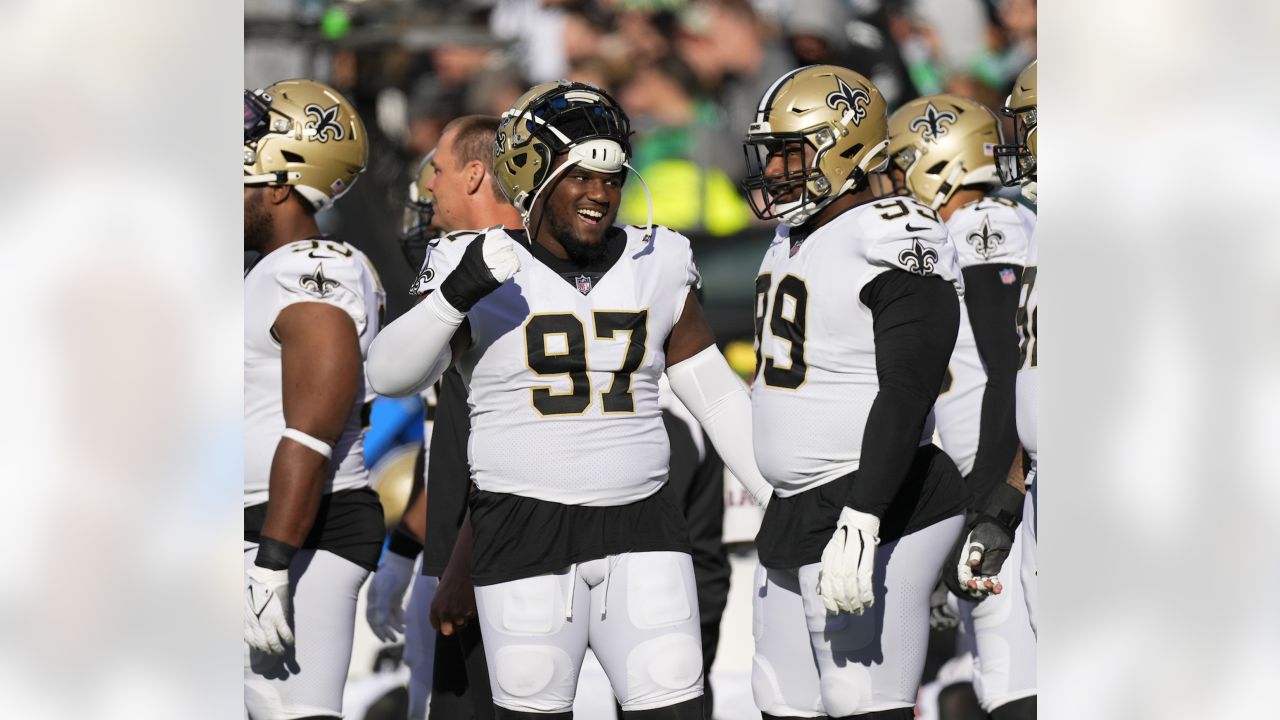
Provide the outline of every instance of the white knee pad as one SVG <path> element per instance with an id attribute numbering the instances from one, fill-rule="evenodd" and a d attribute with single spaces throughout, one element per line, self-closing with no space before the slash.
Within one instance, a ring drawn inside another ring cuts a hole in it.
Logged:
<path id="1" fill-rule="evenodd" d="M 494 658 L 495 676 L 493 680 L 500 692 L 494 699 L 499 705 L 515 710 L 550 713 L 568 710 L 572 705 L 576 681 L 574 662 L 565 651 L 550 645 L 511 645 L 500 648 Z"/>
<path id="2" fill-rule="evenodd" d="M 635 646 L 627 657 L 627 686 L 632 692 L 624 709 L 629 711 L 642 710 L 675 704 L 702 695 L 702 654 L 699 638 L 683 633 L 672 633 L 648 640 Z"/>

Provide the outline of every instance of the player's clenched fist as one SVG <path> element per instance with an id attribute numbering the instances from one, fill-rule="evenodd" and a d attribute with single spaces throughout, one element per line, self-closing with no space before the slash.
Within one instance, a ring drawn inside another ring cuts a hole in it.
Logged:
<path id="1" fill-rule="evenodd" d="M 458 311 L 465 313 L 478 301 L 495 290 L 517 273 L 520 268 L 520 261 L 515 249 L 515 242 L 505 233 L 489 233 L 476 238 L 466 249 L 458 264 L 441 284 L 440 289 L 445 300 Z"/>

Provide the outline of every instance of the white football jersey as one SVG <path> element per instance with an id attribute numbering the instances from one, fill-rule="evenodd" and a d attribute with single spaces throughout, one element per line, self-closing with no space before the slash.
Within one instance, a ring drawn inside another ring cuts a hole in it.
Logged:
<path id="1" fill-rule="evenodd" d="M 973 468 L 980 439 L 981 410 L 987 379 L 987 375 L 979 353 L 963 301 L 961 307 L 959 332 L 945 378 L 934 408 L 936 427 L 941 446 L 956 464 L 962 475 L 967 476 Z"/>
<path id="2" fill-rule="evenodd" d="M 327 240 L 302 240 L 279 248 L 260 259 L 244 276 L 244 454 L 244 506 L 266 502 L 272 461 L 286 424 L 283 417 L 281 348 L 271 330 L 281 310 L 296 303 L 313 302 L 329 304 L 344 310 L 353 320 L 364 356 L 379 327 L 386 296 L 375 271 L 363 253 L 346 243 Z M 369 485 L 363 454 L 365 405 L 375 397 L 365 381 L 350 411 L 345 430 L 333 450 L 325 493 Z"/>
<path id="3" fill-rule="evenodd" d="M 612 506 L 639 501 L 658 491 L 667 478 L 670 449 L 659 402 L 658 379 L 666 367 L 664 344 L 683 309 L 689 289 L 700 282 L 687 238 L 659 226 L 652 241 L 644 241 L 644 229 L 626 226 L 626 245 L 618 261 L 595 283 L 585 276 L 572 284 L 533 255 L 521 241 L 515 243 L 522 267 L 513 278 L 468 311 L 472 342 L 458 366 L 469 389 L 471 433 L 468 451 L 473 479 L 478 489 L 573 505 Z M 419 292 L 435 290 L 454 268 L 468 245 L 479 235 L 505 233 L 501 227 L 479 232 L 453 233 L 432 246 L 416 287 Z"/>
<path id="4" fill-rule="evenodd" d="M 1010 266 L 999 273 L 1000 280 L 1012 284 L 1018 280 L 1012 267 L 1025 265 L 1030 235 L 1035 225 L 1036 215 L 1026 207 L 1002 198 L 988 197 L 957 209 L 946 223 L 962 269 L 985 264 Z M 963 475 L 968 475 L 973 466 L 980 438 L 981 409 L 987 377 L 973 334 L 966 308 L 962 307 L 961 326 L 943 387 L 935 407 L 937 429 L 942 447 L 955 462 Z"/>
<path id="5" fill-rule="evenodd" d="M 1036 214 L 1026 207 L 1007 199 L 995 197 L 988 197 L 958 208 L 946 223 L 956 247 L 958 259 L 961 268 L 987 264 L 1025 265 L 1030 239 L 1036 223 Z"/>
<path id="6" fill-rule="evenodd" d="M 933 210 L 907 197 L 891 197 L 852 208 L 812 233 L 792 251 L 789 227 L 781 226 L 765 255 L 756 283 L 757 370 L 752 393 L 754 443 L 759 469 L 781 497 L 788 497 L 848 474 L 859 467 L 863 430 L 878 389 L 872 313 L 859 299 L 863 287 L 881 273 L 891 269 L 942 277 L 963 291 L 959 267 L 944 225 Z M 930 443 L 933 431 L 932 416 L 922 434 L 921 445 Z"/>
<path id="7" fill-rule="evenodd" d="M 1020 441 L 1030 456 L 1034 467 L 1038 460 L 1036 407 L 1037 391 L 1036 387 L 1037 349 L 1037 317 L 1038 301 L 1036 288 L 1037 266 L 1038 259 L 1035 238 L 1033 234 L 1030 244 L 1022 281 L 1020 303 L 1017 315 L 1021 362 L 1016 381 L 1016 419 Z"/>

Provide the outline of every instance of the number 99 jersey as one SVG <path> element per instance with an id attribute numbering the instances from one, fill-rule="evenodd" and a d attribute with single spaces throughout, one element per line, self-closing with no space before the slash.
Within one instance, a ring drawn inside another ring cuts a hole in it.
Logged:
<path id="1" fill-rule="evenodd" d="M 469 389 L 471 432 L 468 452 L 474 483 L 482 491 L 514 494 L 566 505 L 613 506 L 640 501 L 658 491 L 667 478 L 670 449 L 658 399 L 658 380 L 665 368 L 664 345 L 683 309 L 689 289 L 700 283 L 688 239 L 661 226 L 647 242 L 642 228 L 618 226 L 603 241 L 622 245 L 619 257 L 600 277 L 563 275 L 534 255 L 523 232 L 512 236 L 522 265 L 514 278 L 475 304 L 467 314 L 472 342 L 457 365 Z M 507 232 L 499 227 L 484 231 L 452 233 L 430 248 L 415 291 L 434 291 L 458 263 L 466 247 L 482 235 L 494 236 Z"/>
<path id="2" fill-rule="evenodd" d="M 866 420 L 879 389 L 871 309 L 862 304 L 860 293 L 878 274 L 892 269 L 941 277 L 964 289 L 955 252 L 947 231 L 936 212 L 908 197 L 892 197 L 851 208 L 797 243 L 790 236 L 792 229 L 781 225 L 763 260 L 756 282 L 757 373 L 752 388 L 754 447 L 760 471 L 783 498 L 820 486 L 858 469 Z M 933 431 L 932 412 L 921 436 L 921 446 L 930 442 Z"/>
<path id="3" fill-rule="evenodd" d="M 262 257 L 245 275 L 244 316 L 244 396 L 245 508 L 267 501 L 271 463 L 285 426 L 283 413 L 281 347 L 272 329 L 281 311 L 291 305 L 308 301 L 332 305 L 347 313 L 354 323 L 363 358 L 380 327 L 386 296 L 376 272 L 365 255 L 347 243 L 324 240 L 304 240 L 285 245 Z M 341 437 L 332 452 L 331 472 L 324 493 L 369 485 L 368 474 L 364 466 L 363 443 L 367 405 L 376 397 L 362 377 L 362 388 L 358 391 Z"/>

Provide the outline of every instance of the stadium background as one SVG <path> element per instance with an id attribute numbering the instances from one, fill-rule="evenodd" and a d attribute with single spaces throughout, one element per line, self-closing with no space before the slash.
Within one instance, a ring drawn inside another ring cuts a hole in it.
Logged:
<path id="1" fill-rule="evenodd" d="M 884 94 L 891 110 L 916 96 L 950 91 L 999 108 L 1016 73 L 1036 56 L 1035 0 L 419 0 L 245 0 L 245 86 L 252 89 L 289 77 L 308 77 L 332 84 L 355 102 L 372 139 L 369 166 L 351 192 L 323 219 L 322 227 L 367 251 L 388 287 L 388 322 L 410 306 L 407 289 L 417 268 L 409 268 L 395 244 L 410 175 L 450 119 L 469 113 L 501 114 L 531 84 L 564 78 L 589 82 L 614 94 L 632 118 L 634 164 L 652 191 L 655 221 L 690 236 L 703 275 L 707 315 L 721 343 L 752 336 L 753 277 L 774 225 L 756 220 L 737 188 L 746 168 L 740 142 L 761 94 L 776 77 L 796 66 L 815 63 L 843 64 L 870 77 Z M 642 186 L 633 178 L 626 184 L 619 222 L 644 224 L 647 210 Z"/>

